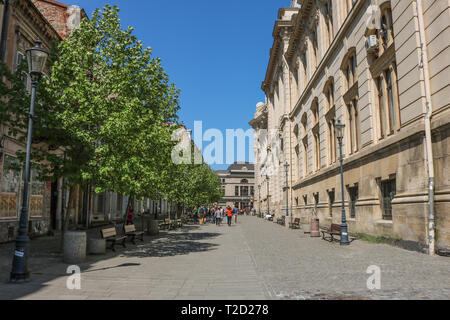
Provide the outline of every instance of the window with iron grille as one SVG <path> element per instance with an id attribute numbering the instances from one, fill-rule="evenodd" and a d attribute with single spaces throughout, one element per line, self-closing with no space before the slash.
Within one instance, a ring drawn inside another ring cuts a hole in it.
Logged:
<path id="1" fill-rule="evenodd" d="M 314 209 L 317 210 L 319 202 L 319 193 L 315 193 L 317 194 L 314 194 Z"/>
<path id="2" fill-rule="evenodd" d="M 382 204 L 382 216 L 383 220 L 392 220 L 392 201 L 394 198 L 396 194 L 396 179 L 391 179 L 389 180 L 383 181 L 381 182 Z"/>
<path id="3" fill-rule="evenodd" d="M 354 186 L 356 187 L 349 187 L 348 189 L 350 201 L 349 206 L 350 216 L 351 218 L 355 218 L 356 216 L 356 203 L 358 199 L 359 193 L 358 186 Z"/>
<path id="4" fill-rule="evenodd" d="M 235 196 L 239 196 L 239 187 L 237 186 L 235 186 Z"/>

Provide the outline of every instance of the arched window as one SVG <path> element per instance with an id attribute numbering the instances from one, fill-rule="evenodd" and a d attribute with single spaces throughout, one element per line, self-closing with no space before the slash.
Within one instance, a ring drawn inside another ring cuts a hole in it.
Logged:
<path id="1" fill-rule="evenodd" d="M 392 15 L 391 7 L 390 6 L 388 2 L 387 4 L 382 6 L 381 9 L 381 28 L 378 32 L 379 40 L 382 45 L 382 51 L 383 51 L 389 47 L 394 41 L 394 33 Z"/>
<path id="2" fill-rule="evenodd" d="M 324 5 L 324 15 L 328 40 L 328 45 L 332 45 L 331 44 L 334 38 L 333 18 L 333 5 L 331 0 L 327 0 Z"/>
<path id="3" fill-rule="evenodd" d="M 346 89 L 343 96 L 345 105 L 347 106 L 347 124 L 346 129 L 348 134 L 347 138 L 348 144 L 348 153 L 350 154 L 359 150 L 360 146 L 360 125 L 358 101 L 358 89 L 358 76 L 357 69 L 356 50 L 353 46 L 348 52 L 344 58 L 341 68 L 346 80 Z"/>
<path id="4" fill-rule="evenodd" d="M 311 35 L 311 42 L 313 51 L 313 55 L 314 69 L 318 67 L 318 44 L 317 33 L 317 29 L 315 25 Z M 315 70 L 311 70 L 311 74 L 314 73 Z"/>
<path id="5" fill-rule="evenodd" d="M 314 151 L 315 169 L 316 171 L 320 169 L 321 165 L 320 142 L 320 132 L 319 115 L 319 111 L 318 100 L 316 97 L 313 101 L 311 108 L 313 125 L 312 127 L 312 131 L 314 139 Z"/>
<path id="6" fill-rule="evenodd" d="M 334 79 L 330 78 L 324 88 L 324 92 L 326 104 L 327 112 L 325 116 L 327 122 L 328 136 L 328 163 L 332 164 L 336 162 L 336 138 L 335 133 L 336 117 L 334 95 Z"/>
<path id="7" fill-rule="evenodd" d="M 302 140 L 303 148 L 303 176 L 307 175 L 309 170 L 308 147 L 308 131 L 307 118 L 307 114 L 305 111 L 302 116 L 301 121 L 303 128 L 303 136 Z"/>
<path id="8" fill-rule="evenodd" d="M 395 61 L 385 69 L 377 76 L 375 80 L 378 98 L 377 101 L 377 110 L 379 129 L 379 139 L 383 139 L 387 136 L 392 134 L 400 128 L 400 122 L 397 77 L 396 65 Z"/>

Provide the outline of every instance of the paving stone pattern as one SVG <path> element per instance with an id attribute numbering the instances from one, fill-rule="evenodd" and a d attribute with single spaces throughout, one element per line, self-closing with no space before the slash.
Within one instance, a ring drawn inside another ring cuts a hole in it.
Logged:
<path id="1" fill-rule="evenodd" d="M 450 299 L 450 259 L 445 257 L 430 257 L 423 254 L 381 244 L 371 244 L 356 240 L 349 247 L 342 247 L 337 243 L 330 243 L 304 234 L 304 230 L 292 230 L 255 217 L 239 217 L 238 224 L 230 227 L 224 224 L 219 227 L 212 224 L 201 226 L 186 226 L 177 231 L 164 232 L 156 237 L 146 237 L 144 243 L 128 244 L 126 249 L 118 247 L 117 253 L 109 252 L 102 256 L 89 256 L 86 263 L 81 264 L 81 290 L 69 290 L 66 285 L 68 265 L 62 263 L 57 238 L 43 238 L 32 241 L 30 246 L 32 279 L 28 284 L 6 284 L 10 270 L 10 263 L 14 246 L 10 244 L 0 246 L 0 299 L 36 299 L 55 300 L 114 299 L 185 300 L 255 300 L 288 299 L 293 300 L 318 299 Z M 370 265 L 381 267 L 381 290 L 368 290 L 366 283 L 370 275 L 365 272 Z"/>

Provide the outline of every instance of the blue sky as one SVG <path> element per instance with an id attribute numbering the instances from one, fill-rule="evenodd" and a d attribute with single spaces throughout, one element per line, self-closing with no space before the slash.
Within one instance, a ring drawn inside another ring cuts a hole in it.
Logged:
<path id="1" fill-rule="evenodd" d="M 264 101 L 264 94 L 260 88 L 264 78 L 269 56 L 269 51 L 273 41 L 272 32 L 279 8 L 289 6 L 290 0 L 230 0 L 226 1 L 198 0 L 191 1 L 179 0 L 72 0 L 66 3 L 83 7 L 89 16 L 95 8 L 101 8 L 107 3 L 118 6 L 121 10 L 120 17 L 124 27 L 129 25 L 135 28 L 135 35 L 147 46 L 153 47 L 153 55 L 162 59 L 162 63 L 171 80 L 181 91 L 180 102 L 181 106 L 180 117 L 189 129 L 194 129 L 194 121 L 203 121 L 203 131 L 212 128 L 221 130 L 225 138 L 225 129 L 250 129 L 248 123 L 254 115 L 256 102 Z M 253 141 L 249 142 L 245 158 L 234 159 L 240 161 L 254 160 L 248 155 L 253 150 Z M 225 165 L 211 165 L 215 169 L 223 169 L 229 166 Z M 210 143 L 204 141 L 203 150 Z"/>

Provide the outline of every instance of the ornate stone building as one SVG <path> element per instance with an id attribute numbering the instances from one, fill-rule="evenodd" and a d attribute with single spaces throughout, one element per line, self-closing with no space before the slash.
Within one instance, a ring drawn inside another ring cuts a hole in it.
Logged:
<path id="1" fill-rule="evenodd" d="M 447 1 L 403 0 L 294 0 L 289 8 L 280 8 L 273 34 L 274 40 L 265 79 L 261 87 L 266 95 L 266 102 L 258 104 L 255 116 L 250 123 L 255 130 L 256 186 L 261 186 L 262 200 L 256 204 L 266 209 L 268 199 L 277 216 L 285 214 L 286 196 L 293 217 L 299 217 L 305 225 L 316 215 L 323 226 L 341 222 L 341 198 L 339 152 L 335 131 L 336 122 L 341 121 L 345 126 L 343 142 L 345 207 L 350 232 L 397 238 L 419 249 L 448 249 L 450 245 L 450 174 L 449 165 L 450 79 L 446 77 L 450 63 L 450 9 Z M 289 188 L 285 189 L 285 172 L 283 164 L 287 161 L 290 165 L 288 175 Z"/>
<path id="2" fill-rule="evenodd" d="M 4 62 L 11 70 L 15 71 L 20 63 L 25 59 L 26 49 L 34 46 L 36 38 L 41 40 L 43 48 L 49 51 L 52 46 L 66 38 L 72 28 L 78 26 L 80 19 L 86 17 L 85 11 L 51 0 L 2 0 L 0 4 L 0 61 Z M 7 123 L 1 122 L 0 128 L 0 242 L 10 241 L 15 239 L 17 232 L 23 185 L 23 172 L 18 172 L 9 168 L 11 163 L 17 163 L 16 153 L 18 150 L 25 151 L 26 145 L 8 135 L 9 128 Z M 30 190 L 29 231 L 31 235 L 39 235 L 47 233 L 51 229 L 56 229 L 57 212 L 60 216 L 62 195 L 60 183 L 42 182 L 36 179 L 38 173 L 32 170 Z M 58 12 L 58 19 L 52 19 L 56 14 Z"/>
<path id="3" fill-rule="evenodd" d="M 254 184 L 254 164 L 243 162 L 236 162 L 230 166 L 227 170 L 216 171 L 216 172 L 221 180 L 223 189 L 225 194 L 223 198 L 218 204 L 219 207 L 235 206 L 240 209 L 248 210 L 252 208 L 253 204 L 252 201 L 255 195 Z"/>

